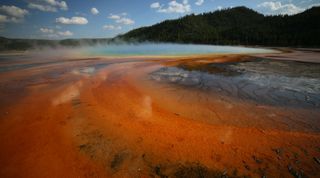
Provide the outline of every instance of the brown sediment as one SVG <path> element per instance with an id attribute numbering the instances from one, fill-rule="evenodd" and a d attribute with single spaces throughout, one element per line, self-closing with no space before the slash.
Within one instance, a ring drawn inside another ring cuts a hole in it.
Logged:
<path id="1" fill-rule="evenodd" d="M 319 111 L 306 108 L 296 108 L 272 106 L 201 91 L 190 88 L 163 83 L 158 83 L 149 79 L 148 74 L 164 66 L 175 66 L 184 65 L 189 68 L 202 68 L 211 63 L 232 62 L 252 60 L 249 56 L 238 55 L 218 55 L 189 58 L 166 58 L 86 59 L 43 65 L 0 73 L 0 139 L 1 143 L 0 154 L 0 177 L 202 177 L 242 177 L 246 176 L 257 177 L 283 177 L 298 176 L 319 177 L 320 166 L 316 160 L 320 157 L 320 134 L 314 127 L 319 128 Z M 99 65 L 104 65 L 98 70 Z"/>

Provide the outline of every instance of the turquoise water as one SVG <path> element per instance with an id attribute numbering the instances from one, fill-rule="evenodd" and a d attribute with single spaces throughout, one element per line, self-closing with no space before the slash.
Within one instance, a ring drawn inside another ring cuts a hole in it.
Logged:
<path id="1" fill-rule="evenodd" d="M 183 56 L 188 55 L 211 54 L 233 54 L 254 53 L 269 53 L 277 51 L 267 49 L 257 48 L 238 47 L 232 46 L 225 46 L 205 45 L 183 44 L 123 44 L 119 45 L 109 45 L 92 47 L 86 49 L 86 53 L 90 55 L 97 56 Z"/>

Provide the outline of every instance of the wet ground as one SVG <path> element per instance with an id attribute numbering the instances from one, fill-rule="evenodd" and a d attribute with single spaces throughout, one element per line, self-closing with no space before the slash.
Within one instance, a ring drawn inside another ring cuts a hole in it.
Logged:
<path id="1" fill-rule="evenodd" d="M 0 58 L 0 177 L 320 177 L 320 113 L 319 109 L 320 99 L 320 64 L 274 60 L 243 55 L 227 55 L 180 57 L 128 57 L 48 59 L 42 58 L 32 58 L 27 60 L 22 56 L 5 56 Z"/>
<path id="2" fill-rule="evenodd" d="M 160 82 L 165 82 L 182 86 L 197 88 L 207 92 L 219 93 L 221 95 L 234 97 L 241 100 L 252 100 L 256 102 L 276 106 L 284 106 L 320 108 L 320 64 L 316 63 L 312 63 L 289 61 L 283 61 L 267 59 L 257 59 L 255 58 L 250 61 L 217 63 L 202 64 L 195 66 L 182 63 L 176 66 L 164 67 L 152 73 L 150 78 Z"/>

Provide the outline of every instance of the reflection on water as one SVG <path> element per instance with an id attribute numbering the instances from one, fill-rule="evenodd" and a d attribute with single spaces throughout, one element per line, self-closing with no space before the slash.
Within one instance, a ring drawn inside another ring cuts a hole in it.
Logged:
<path id="1" fill-rule="evenodd" d="M 151 74 L 151 78 L 157 81 L 167 82 L 201 89 L 213 91 L 218 93 L 243 99 L 248 99 L 266 104 L 277 105 L 299 106 L 306 107 L 320 107 L 320 64 L 283 61 L 276 61 L 264 59 L 265 60 L 258 60 L 245 62 L 231 63 L 209 64 L 201 66 L 197 66 L 179 65 L 175 67 L 164 67 L 157 71 Z"/>

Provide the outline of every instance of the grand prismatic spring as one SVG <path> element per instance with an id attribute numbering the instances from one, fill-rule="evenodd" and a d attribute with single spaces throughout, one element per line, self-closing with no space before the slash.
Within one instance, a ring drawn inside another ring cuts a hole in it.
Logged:
<path id="1" fill-rule="evenodd" d="M 300 58 L 298 54 L 319 56 L 318 51 L 308 51 L 292 52 L 267 49 L 202 45 L 155 44 L 132 44 L 130 45 L 114 45 L 64 50 L 54 49 L 38 50 L 12 54 L 2 54 L 0 58 L 0 164 L 0 177 L 293 177 L 320 177 L 320 63 Z"/>

